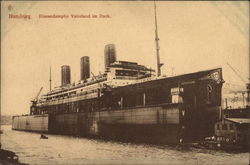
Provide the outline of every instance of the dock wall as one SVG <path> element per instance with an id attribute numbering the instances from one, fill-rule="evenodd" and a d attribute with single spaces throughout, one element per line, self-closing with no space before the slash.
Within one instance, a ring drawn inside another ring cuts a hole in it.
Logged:
<path id="1" fill-rule="evenodd" d="M 49 120 L 48 114 L 43 114 L 45 115 L 26 116 L 13 116 L 12 123 L 12 129 L 15 130 L 33 131 L 36 132 L 48 132 L 48 118 Z"/>

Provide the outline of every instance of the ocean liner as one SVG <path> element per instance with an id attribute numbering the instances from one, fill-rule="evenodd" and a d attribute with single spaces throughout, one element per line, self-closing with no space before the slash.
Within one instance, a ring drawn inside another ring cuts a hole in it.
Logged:
<path id="1" fill-rule="evenodd" d="M 122 61 L 117 60 L 115 46 L 111 44 L 105 46 L 104 56 L 105 66 L 104 72 L 98 75 L 90 74 L 90 60 L 88 56 L 82 57 L 80 63 L 81 69 L 81 80 L 77 83 L 70 83 L 70 66 L 66 65 L 61 67 L 61 86 L 50 91 L 46 94 L 35 98 L 32 102 L 29 115 L 13 116 L 12 129 L 17 130 L 42 132 L 53 134 L 60 134 L 115 139 L 138 142 L 144 142 L 165 144 L 185 142 L 189 142 L 201 139 L 207 136 L 213 135 L 214 124 L 219 120 L 221 109 L 221 89 L 223 84 L 222 69 L 219 68 L 176 76 L 171 77 L 161 76 L 161 66 L 159 54 L 156 11 L 155 9 L 155 32 L 157 67 L 157 72 L 154 70 L 134 62 Z"/>

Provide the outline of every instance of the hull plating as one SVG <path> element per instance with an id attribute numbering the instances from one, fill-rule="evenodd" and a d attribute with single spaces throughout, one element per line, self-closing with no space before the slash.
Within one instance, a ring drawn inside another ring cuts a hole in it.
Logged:
<path id="1" fill-rule="evenodd" d="M 45 115 L 42 117 L 38 117 L 38 115 L 32 116 L 17 116 L 13 117 L 13 129 L 18 130 L 30 131 L 47 132 L 53 134 L 75 135 L 80 136 L 93 136 L 108 139 L 114 139 L 126 141 L 160 143 L 178 143 L 180 138 L 180 104 L 176 104 L 166 108 L 165 106 L 144 107 L 140 107 L 128 109 L 84 113 L 56 114 Z M 26 121 L 32 121 L 29 126 L 25 125 Z"/>

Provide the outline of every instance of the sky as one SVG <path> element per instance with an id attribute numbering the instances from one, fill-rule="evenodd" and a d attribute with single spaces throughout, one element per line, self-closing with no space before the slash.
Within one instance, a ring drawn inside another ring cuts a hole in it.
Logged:
<path id="1" fill-rule="evenodd" d="M 97 74 L 104 71 L 104 46 L 111 43 L 116 45 L 117 60 L 132 61 L 156 69 L 154 10 L 154 1 L 94 1 L 90 2 L 76 1 L 71 2 L 63 1 L 59 2 L 47 1 L 34 2 L 30 1 L 19 2 L 6 1 L 1 4 L 1 111 L 2 115 L 13 115 L 29 113 L 30 100 L 35 97 L 40 88 L 43 87 L 43 94 L 49 91 L 49 69 L 51 64 L 52 74 L 52 87 L 60 86 L 60 66 L 69 64 L 71 68 L 71 82 L 77 82 L 80 78 L 80 58 L 85 55 L 90 57 L 91 72 Z M 156 2 L 157 8 L 158 27 L 160 50 L 160 61 L 165 64 L 162 68 L 162 74 L 169 76 L 199 71 L 213 68 L 222 67 L 223 71 L 223 77 L 226 82 L 223 88 L 224 94 L 230 89 L 244 89 L 249 75 L 249 2 L 245 1 L 167 1 Z M 39 18 L 39 15 L 68 15 L 68 18 Z M 72 18 L 71 15 L 90 15 L 97 15 L 97 18 Z M 10 18 L 10 14 L 15 15 L 30 15 L 30 19 Z M 241 77 L 237 76 L 227 63 L 231 65 Z M 100 18 L 100 14 L 110 16 L 107 18 Z"/>

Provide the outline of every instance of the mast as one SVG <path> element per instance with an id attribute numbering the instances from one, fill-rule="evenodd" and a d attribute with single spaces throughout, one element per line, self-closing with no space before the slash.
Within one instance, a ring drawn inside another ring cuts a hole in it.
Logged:
<path id="1" fill-rule="evenodd" d="M 51 76 L 51 64 L 50 66 L 50 80 L 49 78 L 50 86 L 50 93 L 51 91 L 51 81 L 52 83 Z"/>
<path id="2" fill-rule="evenodd" d="M 160 51 L 159 44 L 158 30 L 157 27 L 157 20 L 156 5 L 155 0 L 154 1 L 154 7 L 155 21 L 155 35 L 156 49 L 157 63 L 157 76 L 160 76 L 161 74 L 161 66 L 164 64 L 160 63 L 160 60 L 159 49 Z"/>

